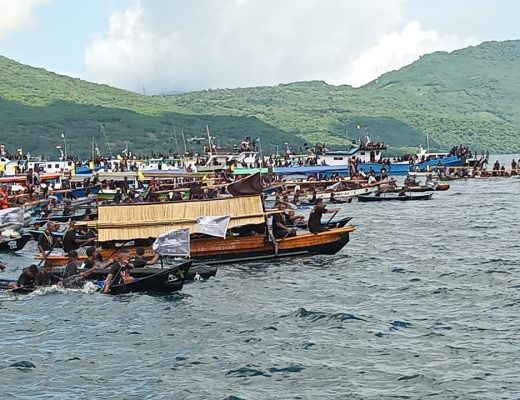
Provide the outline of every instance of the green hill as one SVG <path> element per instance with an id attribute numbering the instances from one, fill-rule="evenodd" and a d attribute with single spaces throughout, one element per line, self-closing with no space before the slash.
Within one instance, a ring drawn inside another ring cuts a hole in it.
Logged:
<path id="1" fill-rule="evenodd" d="M 0 56 L 0 143 L 5 144 L 10 151 L 20 148 L 32 154 L 56 155 L 55 145 L 62 144 L 60 134 L 65 131 L 69 151 L 84 157 L 90 154 L 92 137 L 96 140 L 103 154 L 109 154 L 108 145 L 118 154 L 127 144 L 134 154 L 175 151 L 184 149 L 181 134 L 182 129 L 186 138 L 206 136 L 206 125 L 215 139 L 215 143 L 225 146 L 235 145 L 246 136 L 259 137 L 263 146 L 267 149 L 288 141 L 296 145 L 303 144 L 302 139 L 268 124 L 253 116 L 218 115 L 207 113 L 195 113 L 175 105 L 168 97 L 146 96 L 106 86 L 91 83 L 20 64 Z M 187 148 L 200 151 L 202 146 L 196 142 L 187 142 Z M 103 133 L 103 129 L 106 134 L 108 144 Z"/>
<path id="2" fill-rule="evenodd" d="M 60 133 L 65 130 L 72 153 L 89 154 L 92 135 L 106 155 L 105 139 L 100 130 L 102 125 L 115 151 L 121 151 L 127 141 L 133 152 L 177 150 L 173 133 L 183 130 L 187 137 L 204 136 L 206 124 L 221 145 L 232 145 L 245 136 L 260 137 L 266 153 L 274 152 L 275 146 L 287 143 L 297 148 L 304 143 L 325 143 L 343 147 L 368 132 L 373 140 L 384 141 L 395 151 L 411 150 L 420 144 L 425 145 L 427 134 L 433 148 L 447 148 L 462 143 L 477 149 L 504 152 L 520 150 L 520 41 L 490 42 L 449 53 L 439 52 L 426 55 L 413 64 L 386 74 L 358 90 L 348 86 L 334 86 L 318 81 L 283 84 L 277 86 L 199 91 L 172 96 L 146 96 L 63 76 L 19 64 L 0 56 L 0 142 L 12 149 L 23 146 L 25 151 L 50 153 L 60 141 Z"/>
<path id="3" fill-rule="evenodd" d="M 365 128 L 371 133 L 371 137 L 398 147 L 425 145 L 427 133 L 434 147 L 448 148 L 461 142 L 475 148 L 503 152 L 520 150 L 520 41 L 486 42 L 478 46 L 455 51 L 451 53 L 438 52 L 423 56 L 420 60 L 397 71 L 388 73 L 358 90 L 348 86 L 332 86 L 322 82 L 303 82 L 266 87 L 226 90 L 212 90 L 189 93 L 173 97 L 172 101 L 178 106 L 197 112 L 240 115 L 252 115 L 272 125 L 294 133 L 311 141 L 345 144 L 362 135 Z M 358 130 L 358 125 L 364 129 Z"/>

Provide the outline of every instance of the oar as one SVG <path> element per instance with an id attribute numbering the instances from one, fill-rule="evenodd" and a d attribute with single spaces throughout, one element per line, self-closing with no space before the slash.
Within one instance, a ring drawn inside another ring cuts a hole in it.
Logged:
<path id="1" fill-rule="evenodd" d="M 58 243 L 58 240 L 55 238 L 56 239 L 53 244 L 50 248 L 46 254 L 45 253 L 43 259 L 39 262 L 37 266 L 41 266 L 42 263 L 47 260 L 48 257 L 52 251 Z M 51 235 L 52 237 L 52 232 Z"/>
<path id="2" fill-rule="evenodd" d="M 331 221 L 339 211 L 338 209 L 337 212 L 336 210 L 325 225 L 326 226 L 328 226 L 329 225 Z"/>

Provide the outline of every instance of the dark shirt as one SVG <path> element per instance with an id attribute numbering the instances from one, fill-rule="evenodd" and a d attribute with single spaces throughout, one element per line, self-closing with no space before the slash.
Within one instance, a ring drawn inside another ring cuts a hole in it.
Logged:
<path id="1" fill-rule="evenodd" d="M 279 227 L 278 224 L 279 223 L 285 226 L 284 221 L 285 220 L 284 215 L 281 214 L 283 213 L 276 213 L 278 214 L 273 214 L 272 226 L 273 234 L 276 238 L 280 238 L 286 235 L 287 231 L 286 230 Z"/>
<path id="2" fill-rule="evenodd" d="M 55 284 L 61 281 L 60 277 L 54 274 L 50 273 L 51 274 L 46 274 L 41 271 L 35 276 L 34 283 L 35 286 L 51 286 L 49 285 Z"/>
<path id="3" fill-rule="evenodd" d="M 327 211 L 325 207 L 321 208 L 315 207 L 310 214 L 308 221 L 308 228 L 310 232 L 314 233 L 324 231 L 325 229 L 321 222 L 322 215 L 326 213 Z"/>
<path id="4" fill-rule="evenodd" d="M 64 216 L 69 216 L 73 214 L 73 211 L 71 207 L 67 206 L 65 206 L 62 214 Z"/>
<path id="5" fill-rule="evenodd" d="M 64 274 L 63 278 L 65 279 L 75 275 L 78 275 L 79 273 L 77 264 L 73 262 L 69 262 L 65 268 Z"/>
<path id="6" fill-rule="evenodd" d="M 38 246 L 42 248 L 44 251 L 48 251 L 52 248 L 53 248 L 56 241 L 56 239 L 47 229 L 39 236 L 38 241 Z"/>
<path id="7" fill-rule="evenodd" d="M 28 275 L 28 271 L 26 271 L 22 273 L 18 279 L 17 284 L 17 286 L 25 287 L 29 287 L 34 286 L 35 276 L 30 276 Z"/>
<path id="8" fill-rule="evenodd" d="M 116 262 L 111 266 L 110 270 L 110 274 L 113 276 L 111 285 L 112 284 L 121 284 L 124 282 L 124 278 L 129 275 L 129 271 L 131 267 L 128 264 L 123 266 L 118 262 Z"/>
<path id="9" fill-rule="evenodd" d="M 83 269 L 88 270 L 94 267 L 95 262 L 89 259 L 87 259 L 83 262 L 82 267 Z"/>
<path id="10" fill-rule="evenodd" d="M 79 247 L 76 242 L 76 233 L 73 229 L 69 229 L 65 234 L 63 238 L 63 242 L 62 243 L 64 251 L 67 253 L 72 250 L 76 250 Z"/>
<path id="11" fill-rule="evenodd" d="M 130 261 L 134 267 L 135 268 L 145 268 L 147 264 L 145 259 L 138 257 L 136 257 Z"/>

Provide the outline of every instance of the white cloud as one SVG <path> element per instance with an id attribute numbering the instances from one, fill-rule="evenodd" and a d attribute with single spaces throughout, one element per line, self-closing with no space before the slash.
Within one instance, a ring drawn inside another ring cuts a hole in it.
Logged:
<path id="1" fill-rule="evenodd" d="M 404 0 L 327 0 L 222 0 L 172 1 L 148 0 L 136 2 L 127 10 L 111 15 L 107 34 L 92 41 L 85 50 L 86 78 L 139 91 L 144 84 L 148 92 L 175 89 L 199 89 L 213 87 L 230 87 L 272 84 L 289 81 L 313 79 L 336 80 L 342 76 L 345 66 L 369 46 L 375 44 L 380 36 L 398 27 L 401 22 L 401 8 Z"/>
<path id="2" fill-rule="evenodd" d="M 84 78 L 140 92 L 144 84 L 148 93 L 177 89 L 182 90 L 278 84 L 282 82 L 317 79 L 333 83 L 361 84 L 375 77 L 376 71 L 380 74 L 410 62 L 426 51 L 453 49 L 465 43 L 460 38 L 430 30 L 423 30 L 417 22 L 406 24 L 402 17 L 405 0 L 282 0 L 199 0 L 195 1 L 175 0 L 136 0 L 132 6 L 111 16 L 107 33 L 90 42 L 84 53 L 86 70 Z"/>
<path id="3" fill-rule="evenodd" d="M 47 4 L 52 0 L 0 0 L 0 40 L 6 37 L 11 33 L 27 25 L 35 22 L 34 8 L 40 5 Z"/>
<path id="4" fill-rule="evenodd" d="M 422 55 L 435 51 L 450 51 L 477 43 L 476 38 L 461 38 L 457 35 L 443 34 L 435 30 L 424 30 L 418 21 L 409 22 L 400 32 L 392 32 L 380 38 L 377 44 L 366 51 L 347 68 L 347 72 L 338 82 L 347 82 L 356 87 L 361 86 L 375 79 L 382 74 L 389 71 L 395 70 L 416 60 Z"/>

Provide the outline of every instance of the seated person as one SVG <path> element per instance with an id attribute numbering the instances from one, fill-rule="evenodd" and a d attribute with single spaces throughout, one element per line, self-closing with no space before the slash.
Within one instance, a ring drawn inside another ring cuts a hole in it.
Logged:
<path id="1" fill-rule="evenodd" d="M 57 238 L 52 234 L 58 230 L 58 225 L 51 221 L 48 221 L 46 227 L 46 228 L 40 236 L 39 236 L 37 244 L 39 250 L 42 255 L 45 255 L 55 248 L 57 244 Z"/>
<path id="2" fill-rule="evenodd" d="M 57 275 L 53 274 L 52 269 L 52 263 L 48 259 L 44 265 L 43 269 L 36 274 L 34 281 L 34 286 L 38 288 L 39 287 L 50 286 L 56 284 L 60 285 L 62 283 L 62 279 Z"/>
<path id="3" fill-rule="evenodd" d="M 286 209 L 284 213 L 285 221 L 286 221 L 286 225 L 295 225 L 304 220 L 304 216 L 298 215 L 296 215 L 294 210 L 290 210 Z"/>
<path id="4" fill-rule="evenodd" d="M 94 266 L 87 270 L 80 272 L 78 268 L 78 254 L 76 250 L 72 250 L 68 253 L 69 257 L 69 261 L 65 268 L 64 273 L 64 280 L 63 282 L 65 287 L 81 287 L 85 284 L 85 279 L 98 269 Z"/>
<path id="5" fill-rule="evenodd" d="M 142 247 L 137 247 L 136 250 L 136 255 L 131 260 L 131 264 L 132 264 L 134 268 L 146 268 L 147 265 L 153 265 L 157 262 L 159 258 L 159 254 L 154 254 L 154 256 L 149 260 L 146 259 L 144 255 L 146 250 Z"/>
<path id="6" fill-rule="evenodd" d="M 134 278 L 130 274 L 130 270 L 133 266 L 129 263 L 130 255 L 128 249 L 121 249 L 118 253 L 118 261 L 114 263 L 111 267 L 110 271 L 105 281 L 103 292 L 106 294 L 110 292 L 110 287 L 113 285 L 127 284 L 133 282 Z"/>
<path id="7" fill-rule="evenodd" d="M 280 203 L 278 206 L 279 213 L 273 214 L 273 221 L 272 226 L 273 234 L 275 238 L 280 239 L 297 236 L 295 230 L 287 227 L 284 222 L 284 212 L 286 208 L 285 203 Z"/>
<path id="8" fill-rule="evenodd" d="M 17 283 L 9 287 L 16 288 L 16 287 L 20 288 L 22 287 L 25 288 L 30 288 L 34 287 L 35 276 L 39 273 L 39 271 L 38 267 L 34 264 L 29 267 L 29 268 L 22 272 L 18 279 Z"/>
<path id="9" fill-rule="evenodd" d="M 308 222 L 308 228 L 311 233 L 317 233 L 322 232 L 328 230 L 323 224 L 322 226 L 321 218 L 323 214 L 328 213 L 334 213 L 339 211 L 339 208 L 331 209 L 326 209 L 324 204 L 323 199 L 319 198 L 316 202 L 315 206 L 310 214 Z"/>

